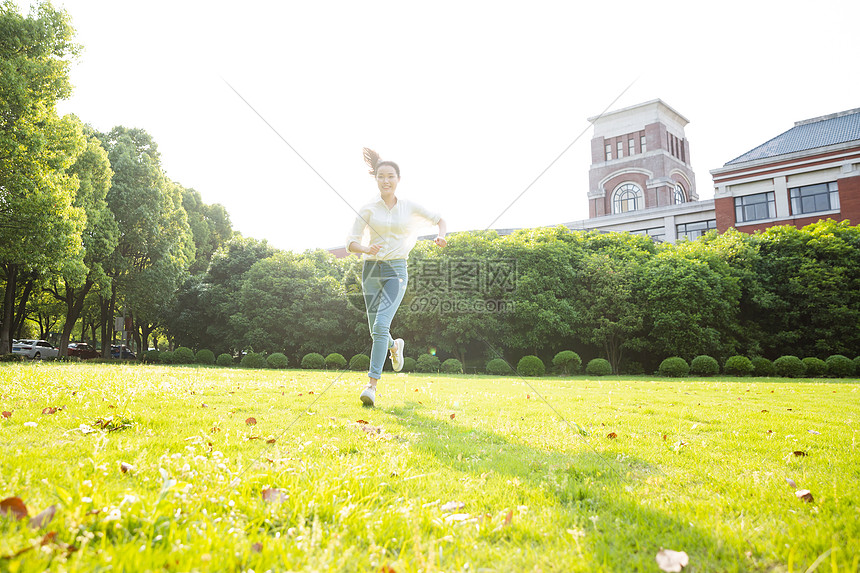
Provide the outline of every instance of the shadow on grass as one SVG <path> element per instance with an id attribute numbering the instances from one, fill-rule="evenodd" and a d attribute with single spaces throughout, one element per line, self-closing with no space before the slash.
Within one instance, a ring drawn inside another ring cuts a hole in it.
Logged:
<path id="1" fill-rule="evenodd" d="M 692 571 L 743 571 L 770 570 L 774 563 L 744 556 L 748 546 L 740 547 L 739 542 L 714 538 L 710 532 L 673 514 L 666 493 L 652 492 L 650 505 L 635 498 L 636 484 L 651 476 L 660 476 L 660 469 L 649 461 L 628 456 L 611 459 L 602 458 L 575 435 L 571 434 L 571 453 L 543 450 L 512 442 L 503 436 L 475 428 L 459 426 L 423 415 L 423 406 L 409 403 L 383 410 L 395 418 L 403 428 L 414 433 L 413 446 L 437 458 L 438 462 L 456 471 L 477 477 L 492 472 L 544 493 L 548 499 L 554 499 L 565 522 L 559 528 L 579 528 L 586 532 L 584 546 L 590 547 L 594 570 L 656 571 L 655 555 L 662 548 L 685 551 L 690 555 Z"/>

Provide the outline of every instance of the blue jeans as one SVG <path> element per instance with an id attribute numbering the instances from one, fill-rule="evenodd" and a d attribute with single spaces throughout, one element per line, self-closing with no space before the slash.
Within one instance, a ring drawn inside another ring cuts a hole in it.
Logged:
<path id="1" fill-rule="evenodd" d="M 370 333 L 373 340 L 370 359 L 369 377 L 376 379 L 380 378 L 388 349 L 394 346 L 394 340 L 390 334 L 390 324 L 404 296 L 408 281 L 407 265 L 405 259 L 387 260 L 366 260 L 363 265 L 362 274 L 362 282 Z"/>

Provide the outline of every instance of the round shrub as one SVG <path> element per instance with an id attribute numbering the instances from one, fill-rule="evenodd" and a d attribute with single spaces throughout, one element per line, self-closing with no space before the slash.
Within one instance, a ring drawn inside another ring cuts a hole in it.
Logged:
<path id="1" fill-rule="evenodd" d="M 779 358 L 774 361 L 774 365 L 777 375 L 781 377 L 788 377 L 793 378 L 802 377 L 805 373 L 806 368 L 803 362 L 795 356 L 787 355 Z"/>
<path id="2" fill-rule="evenodd" d="M 819 377 L 824 375 L 826 371 L 826 362 L 816 357 L 808 357 L 801 360 L 806 368 L 805 376 L 810 377 Z"/>
<path id="3" fill-rule="evenodd" d="M 717 360 L 710 356 L 704 355 L 698 355 L 690 362 L 690 373 L 700 376 L 713 376 L 719 374 L 720 369 Z"/>
<path id="4" fill-rule="evenodd" d="M 441 366 L 441 372 L 445 373 L 454 374 L 463 374 L 463 366 L 459 359 L 451 358 L 444 361 Z"/>
<path id="5" fill-rule="evenodd" d="M 426 373 L 431 372 L 435 373 L 439 371 L 440 365 L 440 361 L 438 357 L 428 354 L 423 354 L 418 357 L 416 364 L 416 371 Z"/>
<path id="6" fill-rule="evenodd" d="M 417 362 L 414 358 L 410 357 L 405 357 L 403 364 L 402 372 L 414 372 L 417 366 Z"/>
<path id="7" fill-rule="evenodd" d="M 233 357 L 230 354 L 224 353 L 218 355 L 216 362 L 217 365 L 223 367 L 228 367 L 233 365 L 234 363 Z"/>
<path id="8" fill-rule="evenodd" d="M 176 348 L 173 354 L 173 364 L 194 364 L 194 354 L 193 350 L 187 347 L 181 346 Z"/>
<path id="9" fill-rule="evenodd" d="M 174 359 L 174 352 L 170 351 L 162 351 L 159 355 L 159 359 L 161 363 L 166 364 L 172 364 Z"/>
<path id="10" fill-rule="evenodd" d="M 682 377 L 687 375 L 690 370 L 689 364 L 682 357 L 669 357 L 662 361 L 659 367 L 659 372 L 662 376 L 669 377 Z"/>
<path id="11" fill-rule="evenodd" d="M 763 357 L 755 357 L 751 359 L 754 368 L 753 375 L 759 377 L 772 377 L 776 374 L 776 370 L 772 361 Z"/>
<path id="12" fill-rule="evenodd" d="M 287 368 L 288 364 L 288 360 L 287 356 L 282 353 L 274 353 L 266 357 L 266 362 L 268 367 L 274 369 L 283 369 Z"/>
<path id="13" fill-rule="evenodd" d="M 252 368 L 261 369 L 266 367 L 266 360 L 264 356 L 260 353 L 251 352 L 244 355 L 241 360 L 240 363 L 241 366 L 247 368 Z"/>
<path id="14" fill-rule="evenodd" d="M 214 353 L 210 350 L 206 349 L 200 349 L 195 356 L 195 360 L 197 364 L 210 365 L 215 364 L 215 357 Z"/>
<path id="15" fill-rule="evenodd" d="M 830 355 L 826 361 L 826 375 L 830 377 L 837 378 L 850 377 L 853 372 L 853 362 L 844 355 Z"/>
<path id="16" fill-rule="evenodd" d="M 493 375 L 509 375 L 512 373 L 511 369 L 505 360 L 500 358 L 496 358 L 489 361 L 486 366 L 486 373 Z"/>
<path id="17" fill-rule="evenodd" d="M 575 374 L 579 372 L 582 364 L 582 360 L 578 354 L 569 350 L 559 352 L 555 355 L 552 361 L 553 365 L 560 370 L 563 375 Z"/>
<path id="18" fill-rule="evenodd" d="M 597 358 L 590 360 L 586 367 L 586 374 L 594 376 L 603 376 L 610 375 L 612 371 L 611 365 L 608 360 L 601 358 Z"/>
<path id="19" fill-rule="evenodd" d="M 301 367 L 304 369 L 325 369 L 325 359 L 322 355 L 318 353 L 313 352 L 307 354 L 302 358 L 301 363 Z"/>
<path id="20" fill-rule="evenodd" d="M 350 359 L 348 366 L 350 370 L 357 371 L 368 371 L 370 367 L 370 359 L 368 355 L 362 354 L 357 354 Z"/>
<path id="21" fill-rule="evenodd" d="M 753 374 L 754 370 L 754 366 L 751 360 L 744 356 L 736 355 L 727 359 L 724 365 L 724 372 L 727 374 L 737 376 L 749 376 Z"/>
<path id="22" fill-rule="evenodd" d="M 545 366 L 543 362 L 539 357 L 532 355 L 528 355 L 521 358 L 517 365 L 517 370 L 520 375 L 527 376 L 541 376 L 545 374 Z"/>
<path id="23" fill-rule="evenodd" d="M 150 351 L 146 351 L 143 356 L 143 362 L 150 364 L 156 364 L 160 362 L 160 352 L 156 350 L 152 350 Z"/>
<path id="24" fill-rule="evenodd" d="M 343 355 L 336 353 L 331 353 L 325 357 L 325 366 L 327 369 L 338 370 L 344 370 L 347 366 L 347 362 Z"/>

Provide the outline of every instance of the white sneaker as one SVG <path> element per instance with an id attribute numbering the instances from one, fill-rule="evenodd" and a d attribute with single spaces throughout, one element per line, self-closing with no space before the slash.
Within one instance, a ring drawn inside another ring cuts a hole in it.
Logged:
<path id="1" fill-rule="evenodd" d="M 375 402 L 375 388 L 368 385 L 360 394 L 360 399 L 364 406 L 374 406 Z"/>
<path id="2" fill-rule="evenodd" d="M 397 338 L 394 345 L 390 350 L 391 362 L 394 371 L 402 371 L 404 360 L 404 353 L 405 343 L 403 339 Z"/>

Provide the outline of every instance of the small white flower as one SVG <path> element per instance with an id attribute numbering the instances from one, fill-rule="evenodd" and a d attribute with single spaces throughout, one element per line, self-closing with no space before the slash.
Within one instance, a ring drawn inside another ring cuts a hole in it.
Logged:
<path id="1" fill-rule="evenodd" d="M 113 508 L 104 519 L 104 521 L 119 521 L 122 517 L 121 512 L 119 508 Z"/>
<path id="2" fill-rule="evenodd" d="M 38 424 L 36 422 L 28 421 L 23 424 L 25 428 L 26 427 L 37 427 Z"/>
<path id="3" fill-rule="evenodd" d="M 91 501 L 93 501 L 91 497 L 83 496 L 85 497 L 81 497 L 81 502 L 88 504 L 93 502 Z"/>

